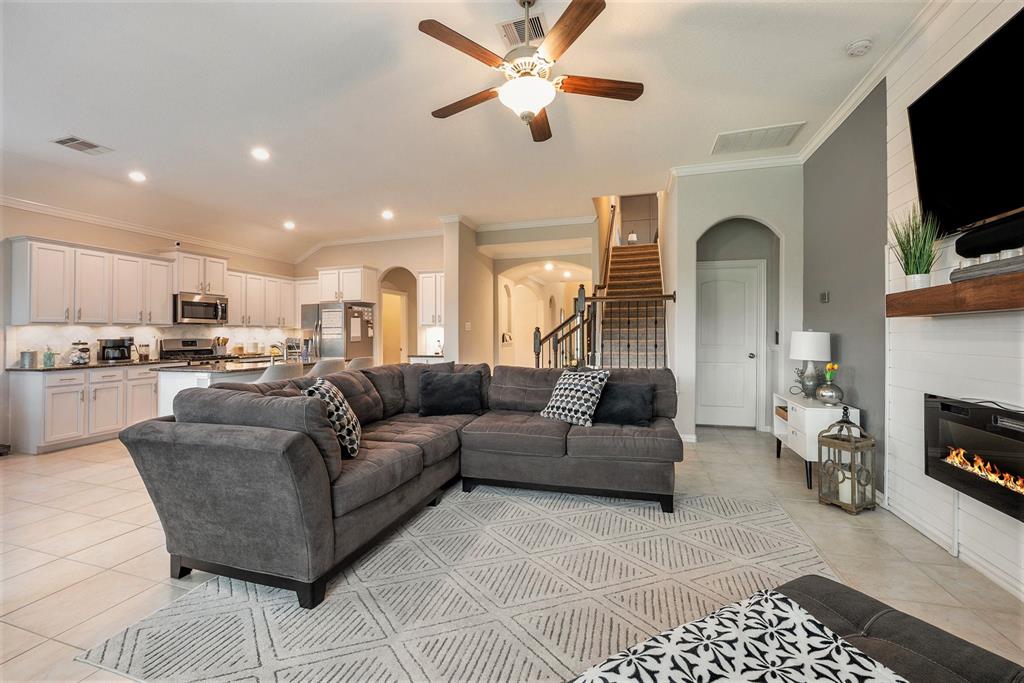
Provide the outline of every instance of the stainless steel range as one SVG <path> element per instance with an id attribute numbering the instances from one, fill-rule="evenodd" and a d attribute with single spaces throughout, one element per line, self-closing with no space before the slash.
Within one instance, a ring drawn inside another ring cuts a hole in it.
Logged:
<path id="1" fill-rule="evenodd" d="M 186 360 L 190 362 L 205 361 L 228 360 L 233 359 L 237 356 L 226 354 L 214 354 L 214 338 L 169 338 L 159 340 L 160 356 L 161 360 Z"/>

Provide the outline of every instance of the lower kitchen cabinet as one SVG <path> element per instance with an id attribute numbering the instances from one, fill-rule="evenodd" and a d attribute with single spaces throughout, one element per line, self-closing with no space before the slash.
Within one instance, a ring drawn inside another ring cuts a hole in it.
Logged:
<path id="1" fill-rule="evenodd" d="M 111 438 L 126 426 L 157 416 L 157 374 L 153 371 L 158 365 L 147 365 L 83 370 L 11 372 L 10 381 L 11 431 L 15 452 L 41 453 Z"/>

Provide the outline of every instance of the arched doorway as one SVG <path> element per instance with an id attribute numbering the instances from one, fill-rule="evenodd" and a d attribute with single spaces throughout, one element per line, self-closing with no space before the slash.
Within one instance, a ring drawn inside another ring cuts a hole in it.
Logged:
<path id="1" fill-rule="evenodd" d="M 713 225 L 697 241 L 696 318 L 696 424 L 759 428 L 769 424 L 767 413 L 774 387 L 771 354 L 778 343 L 779 309 L 779 238 L 768 226 L 748 218 L 732 218 Z"/>
<path id="2" fill-rule="evenodd" d="M 407 362 L 409 354 L 417 353 L 417 279 L 413 273 L 402 267 L 395 267 L 385 271 L 380 278 L 379 345 L 379 357 L 381 362 L 387 364 L 392 363 Z"/>

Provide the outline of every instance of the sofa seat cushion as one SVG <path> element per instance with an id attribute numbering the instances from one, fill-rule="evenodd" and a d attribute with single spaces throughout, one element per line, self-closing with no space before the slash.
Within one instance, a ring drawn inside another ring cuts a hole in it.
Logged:
<path id="1" fill-rule="evenodd" d="M 567 456 L 595 459 L 649 461 L 658 462 L 674 462 L 681 461 L 683 457 L 683 443 L 671 419 L 659 417 L 652 420 L 649 427 L 603 423 L 596 423 L 590 427 L 574 425 L 569 431 L 567 438 Z"/>
<path id="2" fill-rule="evenodd" d="M 423 466 L 428 467 L 445 459 L 459 449 L 458 428 L 438 423 L 405 421 L 388 418 L 369 425 L 363 431 L 363 439 L 388 444 L 394 443 L 409 444 L 419 447 L 422 452 Z"/>
<path id="3" fill-rule="evenodd" d="M 433 424 L 449 427 L 456 430 L 460 430 L 466 425 L 479 418 L 479 414 L 460 414 L 433 416 L 421 416 L 416 413 L 399 413 L 390 419 L 395 422 Z"/>
<path id="4" fill-rule="evenodd" d="M 356 458 L 342 461 L 341 475 L 331 485 L 333 516 L 337 518 L 388 493 L 421 473 L 424 467 L 422 452 L 417 446 L 411 444 L 371 442 L 363 443 Z"/>
<path id="5" fill-rule="evenodd" d="M 541 417 L 539 413 L 502 410 L 494 410 L 483 415 L 462 428 L 462 443 L 464 449 L 478 451 L 551 457 L 563 457 L 566 453 L 566 437 L 570 427 L 568 423 Z"/>

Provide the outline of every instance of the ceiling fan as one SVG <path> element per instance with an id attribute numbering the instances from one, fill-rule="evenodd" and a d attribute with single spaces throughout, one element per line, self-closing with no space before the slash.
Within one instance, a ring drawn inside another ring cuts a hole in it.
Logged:
<path id="1" fill-rule="evenodd" d="M 435 118 L 445 118 L 497 97 L 506 106 L 516 113 L 530 128 L 534 142 L 541 142 L 551 138 L 551 131 L 545 108 L 559 92 L 634 101 L 643 93 L 643 83 L 570 75 L 550 78 L 552 66 L 605 8 L 605 0 L 573 0 L 537 48 L 531 46 L 530 9 L 537 0 L 516 0 L 525 11 L 525 44 L 511 50 L 503 58 L 435 20 L 425 20 L 418 23 L 420 31 L 468 55 L 503 74 L 506 80 L 504 84 L 476 93 L 432 112 Z"/>

